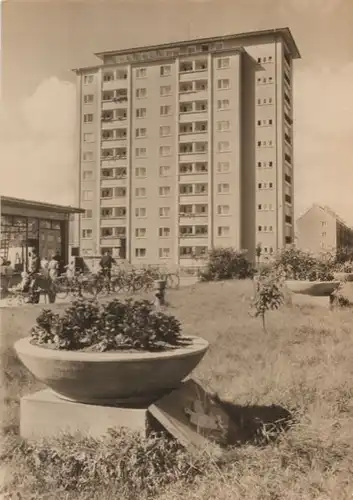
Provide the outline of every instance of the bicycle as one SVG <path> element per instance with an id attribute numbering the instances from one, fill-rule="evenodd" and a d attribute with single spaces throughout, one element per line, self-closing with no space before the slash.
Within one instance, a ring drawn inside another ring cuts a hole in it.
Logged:
<path id="1" fill-rule="evenodd" d="M 53 282 L 56 290 L 57 297 L 61 299 L 65 299 L 69 295 L 76 297 L 85 297 L 89 298 L 95 295 L 93 288 L 90 282 L 89 278 L 82 273 L 78 273 L 69 278 L 66 274 L 61 275 Z"/>

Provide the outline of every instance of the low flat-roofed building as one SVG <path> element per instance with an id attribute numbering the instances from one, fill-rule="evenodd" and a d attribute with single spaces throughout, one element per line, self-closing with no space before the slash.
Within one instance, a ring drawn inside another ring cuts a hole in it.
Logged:
<path id="1" fill-rule="evenodd" d="M 41 258 L 49 258 L 55 253 L 59 253 L 64 264 L 68 263 L 70 256 L 69 231 L 70 219 L 73 215 L 83 213 L 82 209 L 73 207 L 34 201 L 5 196 L 1 196 L 1 238 L 0 255 L 6 260 L 10 261 L 15 271 L 20 272 L 27 266 L 29 249 L 36 248 Z"/>

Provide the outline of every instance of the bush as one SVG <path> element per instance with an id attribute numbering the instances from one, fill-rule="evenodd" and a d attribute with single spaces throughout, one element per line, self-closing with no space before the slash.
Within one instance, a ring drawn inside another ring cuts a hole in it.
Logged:
<path id="1" fill-rule="evenodd" d="M 319 259 L 307 252 L 292 247 L 281 250 L 276 257 L 274 264 L 274 269 L 278 271 L 280 270 L 286 279 L 298 280 L 321 281 L 330 281 L 334 279 L 333 270 L 333 265 L 331 260 L 323 260 Z"/>
<path id="2" fill-rule="evenodd" d="M 246 257 L 246 251 L 237 251 L 232 248 L 218 248 L 210 251 L 208 261 L 205 269 L 200 272 L 200 279 L 203 281 L 215 281 L 231 279 L 243 279 L 253 277 L 254 273 L 254 269 L 252 265 Z"/>
<path id="3" fill-rule="evenodd" d="M 147 300 L 139 301 L 128 300 L 122 301 L 115 299 L 101 306 L 96 301 L 81 299 L 77 299 L 64 312 L 63 316 L 54 313 L 50 310 L 44 309 L 37 318 L 36 324 L 31 331 L 32 342 L 38 345 L 45 345 L 54 349 L 103 351 L 116 350 L 137 350 L 156 351 L 176 347 L 182 343 L 180 322 L 174 317 L 154 310 L 153 306 Z"/>

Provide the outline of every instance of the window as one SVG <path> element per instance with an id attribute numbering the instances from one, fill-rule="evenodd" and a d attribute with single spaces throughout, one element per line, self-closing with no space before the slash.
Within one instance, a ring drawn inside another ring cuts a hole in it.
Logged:
<path id="1" fill-rule="evenodd" d="M 113 190 L 112 188 L 108 188 L 106 189 L 102 189 L 101 192 L 101 197 L 104 198 L 112 198 L 113 196 Z"/>
<path id="2" fill-rule="evenodd" d="M 228 141 L 220 141 L 217 146 L 218 148 L 218 152 L 226 152 L 230 150 L 230 142 Z"/>
<path id="3" fill-rule="evenodd" d="M 88 152 L 83 152 L 83 161 L 93 161 L 93 152 L 91 151 L 86 151 Z"/>
<path id="4" fill-rule="evenodd" d="M 159 195 L 162 196 L 169 196 L 171 193 L 171 188 L 168 186 L 163 186 L 159 187 Z"/>
<path id="5" fill-rule="evenodd" d="M 208 185 L 207 184 L 203 184 L 199 183 L 197 184 L 195 184 L 194 189 L 195 194 L 207 194 L 208 189 Z"/>
<path id="6" fill-rule="evenodd" d="M 195 91 L 203 91 L 207 90 L 208 86 L 208 84 L 207 80 L 199 80 L 195 81 Z"/>
<path id="7" fill-rule="evenodd" d="M 164 65 L 160 67 L 160 76 L 167 76 L 171 75 L 171 65 Z"/>
<path id="8" fill-rule="evenodd" d="M 93 171 L 91 170 L 85 170 L 87 171 L 83 171 L 83 180 L 92 180 L 93 176 Z"/>
<path id="9" fill-rule="evenodd" d="M 161 157 L 170 156 L 171 154 L 171 146 L 161 146 L 159 149 L 159 153 Z"/>
<path id="10" fill-rule="evenodd" d="M 87 114 L 84 114 L 84 123 L 89 123 L 93 122 L 93 114 L 91 113 Z"/>
<path id="11" fill-rule="evenodd" d="M 84 239 L 88 239 L 92 238 L 92 229 L 83 229 L 82 232 L 82 238 Z"/>
<path id="12" fill-rule="evenodd" d="M 115 189 L 115 197 L 125 197 L 126 195 L 126 188 L 124 187 L 118 187 L 116 188 Z"/>
<path id="13" fill-rule="evenodd" d="M 165 218 L 170 217 L 170 207 L 160 207 L 159 210 L 159 216 Z"/>
<path id="14" fill-rule="evenodd" d="M 170 175 L 171 171 L 171 167 L 169 166 L 160 166 L 159 169 L 159 174 L 161 177 L 165 177 Z"/>
<path id="15" fill-rule="evenodd" d="M 145 128 L 137 128 L 135 134 L 136 132 L 136 138 L 139 138 L 146 137 L 146 135 L 147 129 Z"/>
<path id="16" fill-rule="evenodd" d="M 200 235 L 204 235 L 204 236 L 208 234 L 208 226 L 206 225 L 200 226 L 202 225 L 199 225 L 195 226 L 195 235 L 200 236 Z"/>
<path id="17" fill-rule="evenodd" d="M 180 194 L 185 194 L 183 195 L 192 194 L 193 192 L 193 185 L 191 184 L 182 184 L 179 186 L 179 190 Z"/>
<path id="18" fill-rule="evenodd" d="M 116 170 L 116 174 L 117 178 L 125 178 L 127 175 L 127 168 L 125 167 L 118 167 Z"/>
<path id="19" fill-rule="evenodd" d="M 193 83 L 191 82 L 180 82 L 179 87 L 179 91 L 180 93 L 184 93 L 193 92 Z"/>
<path id="20" fill-rule="evenodd" d="M 84 133 L 83 136 L 83 141 L 86 142 L 94 142 L 94 134 L 92 133 Z"/>
<path id="21" fill-rule="evenodd" d="M 94 82 L 94 75 L 90 74 L 92 75 L 84 75 L 84 84 L 86 84 L 84 85 L 91 84 Z"/>
<path id="22" fill-rule="evenodd" d="M 182 163 L 184 164 L 180 164 L 179 169 L 179 173 L 182 174 L 187 174 L 192 173 L 193 169 L 193 167 L 192 163 Z"/>
<path id="23" fill-rule="evenodd" d="M 147 68 L 137 68 L 136 71 L 136 78 L 145 78 L 147 75 Z"/>
<path id="24" fill-rule="evenodd" d="M 88 95 L 84 95 L 84 102 L 85 104 L 89 104 L 93 103 L 94 99 L 94 95 L 92 94 L 86 94 Z"/>
<path id="25" fill-rule="evenodd" d="M 124 207 L 119 207 L 115 208 L 115 216 L 118 218 L 125 218 L 126 216 L 126 208 Z"/>
<path id="26" fill-rule="evenodd" d="M 147 230 L 145 229 L 147 228 L 136 228 L 135 231 L 135 236 L 139 238 L 142 237 L 146 237 Z"/>
<path id="27" fill-rule="evenodd" d="M 113 81 L 114 79 L 114 73 L 112 71 L 108 71 L 103 73 L 103 81 L 107 82 L 109 81 Z"/>
<path id="28" fill-rule="evenodd" d="M 136 111 L 136 118 L 145 118 L 147 113 L 147 112 L 146 108 L 137 108 Z"/>
<path id="29" fill-rule="evenodd" d="M 102 177 L 107 178 L 113 178 L 114 176 L 114 169 L 112 168 L 106 168 L 102 169 Z"/>
<path id="30" fill-rule="evenodd" d="M 144 167 L 136 167 L 135 170 L 135 176 L 138 177 L 146 177 L 146 168 Z"/>
<path id="31" fill-rule="evenodd" d="M 220 110 L 228 109 L 230 104 L 228 99 L 224 99 L 222 100 L 218 100 L 217 103 L 217 109 Z"/>
<path id="32" fill-rule="evenodd" d="M 204 173 L 208 172 L 208 163 L 206 162 L 196 162 L 195 165 L 195 173 Z"/>
<path id="33" fill-rule="evenodd" d="M 193 106 L 191 102 L 187 102 L 189 103 L 181 103 L 179 109 L 181 114 L 182 113 L 191 113 L 193 110 Z"/>
<path id="34" fill-rule="evenodd" d="M 135 196 L 138 197 L 145 197 L 146 195 L 146 188 L 144 187 L 137 187 L 139 188 L 135 188 Z"/>
<path id="35" fill-rule="evenodd" d="M 93 213 L 92 209 L 86 209 L 82 215 L 82 218 L 87 219 L 91 219 L 93 215 Z"/>
<path id="36" fill-rule="evenodd" d="M 193 253 L 193 251 L 192 247 L 180 247 L 180 257 L 191 257 Z"/>
<path id="37" fill-rule="evenodd" d="M 200 112 L 207 111 L 208 107 L 207 101 L 195 101 L 195 110 L 196 112 Z"/>
<path id="38" fill-rule="evenodd" d="M 230 227 L 228 226 L 219 226 L 218 229 L 218 236 L 222 237 L 227 236 L 229 236 L 230 231 Z"/>
<path id="39" fill-rule="evenodd" d="M 220 215 L 229 215 L 230 211 L 230 209 L 229 205 L 218 205 L 217 208 L 217 214 Z"/>
<path id="40" fill-rule="evenodd" d="M 159 230 L 159 237 L 170 237 L 171 231 L 169 227 L 160 227 Z"/>
<path id="41" fill-rule="evenodd" d="M 217 82 L 217 86 L 219 90 L 229 89 L 230 87 L 230 80 L 228 79 L 219 79 Z"/>
<path id="42" fill-rule="evenodd" d="M 91 190 L 84 190 L 82 194 L 83 194 L 82 199 L 83 197 L 83 201 L 92 201 L 93 197 L 93 191 Z"/>
<path id="43" fill-rule="evenodd" d="M 102 228 L 101 231 L 101 235 L 104 239 L 105 238 L 113 237 L 113 228 Z"/>
<path id="44" fill-rule="evenodd" d="M 139 148 L 135 148 L 135 154 L 136 158 L 143 158 L 147 156 L 147 148 L 143 147 Z"/>
<path id="45" fill-rule="evenodd" d="M 228 161 L 224 161 L 226 162 L 218 162 L 217 168 L 217 172 L 220 173 L 228 173 L 230 170 L 230 162 Z"/>
<path id="46" fill-rule="evenodd" d="M 285 197 L 285 202 L 292 204 L 291 203 L 291 196 L 286 194 Z"/>
<path id="47" fill-rule="evenodd" d="M 217 61 L 217 68 L 220 69 L 224 69 L 229 67 L 230 59 L 227 57 L 223 58 L 218 58 Z"/>
<path id="48" fill-rule="evenodd" d="M 102 218 L 113 217 L 113 208 L 105 208 L 101 209 L 101 216 Z"/>
<path id="49" fill-rule="evenodd" d="M 289 224 L 292 224 L 292 217 L 288 215 L 286 215 L 285 218 L 285 222 Z M 325 234 L 326 236 L 326 233 Z"/>
<path id="50" fill-rule="evenodd" d="M 116 72 L 116 79 L 120 80 L 127 79 L 127 71 L 124 69 L 118 69 Z"/>
<path id="51" fill-rule="evenodd" d="M 326 227 L 327 225 L 327 221 L 322 221 L 321 224 L 322 227 Z"/>
<path id="52" fill-rule="evenodd" d="M 166 96 L 171 95 L 171 85 L 166 85 L 168 86 L 161 86 L 160 89 L 160 96 Z"/>
<path id="53" fill-rule="evenodd" d="M 218 121 L 216 125 L 217 127 L 217 131 L 229 131 L 230 129 L 230 121 L 226 120 L 222 121 Z"/>
<path id="54" fill-rule="evenodd" d="M 171 127 L 169 126 L 160 126 L 160 137 L 164 137 L 172 135 L 171 134 Z"/>
<path id="55" fill-rule="evenodd" d="M 164 106 L 160 106 L 160 115 L 163 116 L 167 116 L 171 114 L 171 106 L 169 105 L 162 105 Z"/>
<path id="56" fill-rule="evenodd" d="M 145 248 L 136 248 L 135 251 L 135 257 L 140 258 L 146 257 L 146 255 L 147 253 Z"/>
<path id="57" fill-rule="evenodd" d="M 190 61 L 184 61 L 180 62 L 180 67 L 179 71 L 182 73 L 183 72 L 189 72 L 193 71 L 193 63 Z"/>
<path id="58" fill-rule="evenodd" d="M 170 256 L 170 248 L 159 248 L 159 258 L 169 258 Z"/>
<path id="59" fill-rule="evenodd" d="M 114 139 L 114 131 L 112 130 L 103 130 L 102 133 L 102 139 L 105 140 L 110 140 Z"/>
<path id="60" fill-rule="evenodd" d="M 196 142 L 195 144 L 194 142 L 195 153 L 203 153 L 207 152 L 208 148 L 208 143 L 206 142 Z"/>
<path id="61" fill-rule="evenodd" d="M 136 98 L 146 98 L 147 96 L 147 89 L 145 88 L 137 88 L 136 91 Z"/>
<path id="62" fill-rule="evenodd" d="M 217 185 L 217 190 L 219 194 L 225 194 L 230 192 L 230 187 L 228 183 L 221 183 Z"/>
<path id="63" fill-rule="evenodd" d="M 207 70 L 208 65 L 207 63 L 207 59 L 203 59 L 205 60 L 196 60 L 195 63 L 195 71 L 202 71 Z"/>
<path id="64" fill-rule="evenodd" d="M 138 217 L 146 217 L 146 208 L 144 207 L 138 207 L 136 208 L 135 209 L 135 216 Z"/>

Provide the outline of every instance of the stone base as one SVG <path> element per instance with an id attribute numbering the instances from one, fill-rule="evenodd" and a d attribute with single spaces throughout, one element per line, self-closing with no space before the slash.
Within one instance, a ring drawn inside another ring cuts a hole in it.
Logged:
<path id="1" fill-rule="evenodd" d="M 330 297 L 328 296 L 314 296 L 296 293 L 292 293 L 291 296 L 291 304 L 293 305 L 304 306 L 311 306 L 329 308 L 331 307 L 330 301 Z"/>
<path id="2" fill-rule="evenodd" d="M 146 408 L 127 408 L 91 405 L 68 401 L 59 398 L 50 389 L 46 389 L 21 398 L 20 415 L 20 436 L 27 439 L 35 439 L 57 437 L 64 432 L 72 434 L 78 432 L 82 435 L 97 438 L 102 437 L 110 428 L 125 428 L 146 435 L 149 429 L 149 421 Z"/>

